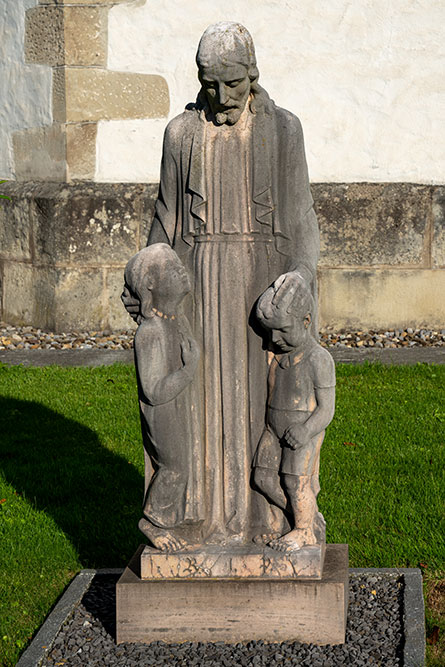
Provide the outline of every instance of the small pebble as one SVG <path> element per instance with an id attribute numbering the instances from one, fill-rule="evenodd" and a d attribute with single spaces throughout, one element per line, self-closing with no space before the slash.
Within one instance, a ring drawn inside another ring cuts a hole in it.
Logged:
<path id="1" fill-rule="evenodd" d="M 133 348 L 134 330 L 107 332 L 96 331 L 84 332 L 79 331 L 62 333 L 45 332 L 40 329 L 29 326 L 17 327 L 0 322 L 0 350 L 41 349 L 104 349 L 125 350 Z M 344 331 L 336 332 L 324 331 L 320 332 L 320 342 L 323 347 L 351 348 L 414 347 L 441 347 L 445 346 L 445 328 L 440 331 L 408 328 L 404 330 L 358 331 Z"/>

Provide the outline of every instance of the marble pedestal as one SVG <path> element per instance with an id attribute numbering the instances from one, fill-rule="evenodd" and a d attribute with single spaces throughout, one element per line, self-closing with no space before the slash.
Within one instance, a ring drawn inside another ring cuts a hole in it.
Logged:
<path id="1" fill-rule="evenodd" d="M 174 574 L 173 554 L 167 556 L 160 570 L 152 569 L 154 561 L 143 547 L 139 548 L 117 583 L 117 608 L 116 612 L 117 642 L 141 642 L 222 641 L 230 643 L 260 639 L 271 642 L 292 641 L 321 644 L 338 644 L 344 642 L 348 601 L 348 545 L 327 545 L 322 577 L 297 577 L 290 573 L 289 556 L 276 555 L 274 568 L 263 567 L 262 572 L 228 576 L 207 575 L 201 567 L 198 577 L 193 565 L 188 575 L 184 561 L 191 553 L 175 554 L 181 577 Z M 249 553 L 243 555 L 242 562 L 250 555 L 252 564 L 261 565 L 257 547 L 252 547 Z M 211 573 L 215 572 L 214 554 L 203 553 L 204 570 L 213 563 Z M 225 572 L 229 557 L 225 554 L 219 561 Z M 145 575 L 151 572 L 151 578 L 141 578 L 141 565 Z M 232 555 L 239 563 L 240 553 Z M 284 559 L 281 567 L 278 560 Z"/>

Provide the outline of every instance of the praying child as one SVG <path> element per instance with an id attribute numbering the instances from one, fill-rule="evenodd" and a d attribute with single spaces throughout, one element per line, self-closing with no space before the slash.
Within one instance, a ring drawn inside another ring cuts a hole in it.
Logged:
<path id="1" fill-rule="evenodd" d="M 333 418 L 335 403 L 335 370 L 333 360 L 328 351 L 320 346 L 311 333 L 311 323 L 314 310 L 314 298 L 298 277 L 289 272 L 281 276 L 263 294 L 258 301 L 256 313 L 259 321 L 268 334 L 270 345 L 274 354 L 269 367 L 266 424 L 254 457 L 254 483 L 269 501 L 283 510 L 290 521 L 291 530 L 285 534 L 265 536 L 269 546 L 280 551 L 289 552 L 324 542 L 325 522 L 318 510 L 316 498 L 319 491 L 319 456 L 326 428 Z"/>
<path id="2" fill-rule="evenodd" d="M 190 386 L 199 360 L 199 349 L 191 334 L 189 322 L 180 310 L 180 304 L 191 289 L 188 275 L 178 256 L 167 244 L 157 243 L 144 248 L 130 259 L 125 270 L 125 285 L 123 299 L 131 296 L 140 309 L 136 319 L 139 325 L 134 341 L 139 403 L 146 469 L 146 486 L 143 510 L 144 516 L 139 523 L 139 528 L 155 547 L 163 551 L 175 551 L 186 546 L 184 526 L 199 520 L 199 495 L 196 491 L 196 465 L 194 452 L 199 446 L 193 419 L 194 409 Z"/>

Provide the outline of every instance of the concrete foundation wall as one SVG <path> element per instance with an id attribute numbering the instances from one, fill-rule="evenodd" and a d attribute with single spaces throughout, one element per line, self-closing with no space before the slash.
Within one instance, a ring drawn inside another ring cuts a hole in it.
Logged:
<path id="1" fill-rule="evenodd" d="M 123 269 L 130 256 L 145 245 L 157 194 L 157 184 L 111 184 L 9 183 L 1 189 L 13 198 L 0 204 L 0 243 L 1 319 L 14 324 L 30 324 L 57 331 L 84 329 L 111 329 L 130 328 L 132 324 L 120 301 L 123 282 Z M 391 184 L 313 184 L 312 189 L 320 225 L 321 253 L 319 268 L 320 323 L 322 329 L 411 327 L 444 328 L 445 321 L 445 187 Z"/>

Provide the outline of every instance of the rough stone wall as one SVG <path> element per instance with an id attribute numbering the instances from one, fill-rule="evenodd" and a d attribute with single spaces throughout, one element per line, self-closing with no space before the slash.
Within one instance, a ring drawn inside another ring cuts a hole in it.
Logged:
<path id="1" fill-rule="evenodd" d="M 13 149 L 14 157 L 7 172 L 0 167 L 0 176 L 12 177 L 22 181 L 35 180 L 67 182 L 78 180 L 96 180 L 96 156 L 101 149 L 97 145 L 97 124 L 99 120 L 147 119 L 167 116 L 169 109 L 169 92 L 163 76 L 134 72 L 111 71 L 107 68 L 108 48 L 108 11 L 123 0 L 41 0 L 36 7 L 36 2 L 20 0 L 16 7 L 14 17 L 20 13 L 22 31 L 20 44 L 22 61 L 26 60 L 28 70 L 34 73 L 44 69 L 49 83 L 44 93 L 48 113 L 44 119 L 36 117 L 33 122 L 19 122 L 10 129 L 8 140 Z M 10 98 L 18 99 L 18 93 L 7 80 L 6 87 Z M 16 0 L 3 0 L 11 6 Z"/>
<path id="2" fill-rule="evenodd" d="M 74 329 L 118 329 L 131 327 L 131 321 L 120 302 L 124 267 L 130 256 L 145 245 L 157 194 L 157 185 L 98 184 L 11 183 L 1 189 L 13 198 L 0 205 L 0 239 L 1 319 L 18 324 L 30 324 L 59 331 Z M 317 184 L 312 187 L 320 226 L 321 256 L 319 267 L 320 324 L 322 328 L 443 327 L 445 314 L 445 187 L 390 184 Z"/>
<path id="3" fill-rule="evenodd" d="M 157 191 L 155 186 L 140 185 L 29 183 L 9 183 L 4 191 L 13 199 L 0 204 L 0 265 L 1 287 L 1 320 L 22 325 L 26 323 L 57 331 L 76 329 L 116 329 L 129 327 L 131 323 L 119 299 L 123 282 L 123 269 L 128 258 L 145 245 L 148 232 L 147 223 L 150 219 Z"/>
<path id="4" fill-rule="evenodd" d="M 319 267 L 320 322 L 323 327 L 332 329 L 391 328 L 426 326 L 444 328 L 445 322 L 445 187 L 407 184 L 359 184 L 316 184 L 312 186 L 316 210 L 320 226 L 321 252 Z"/>
<path id="5" fill-rule="evenodd" d="M 37 0 L 3 0 L 0 4 L 0 178 L 9 179 L 15 176 L 15 165 L 13 149 L 13 135 L 16 131 L 37 126 L 46 126 L 52 123 L 51 96 L 51 67 L 40 65 L 30 65 L 25 62 L 24 44 L 25 36 L 25 11 L 37 4 Z"/>

